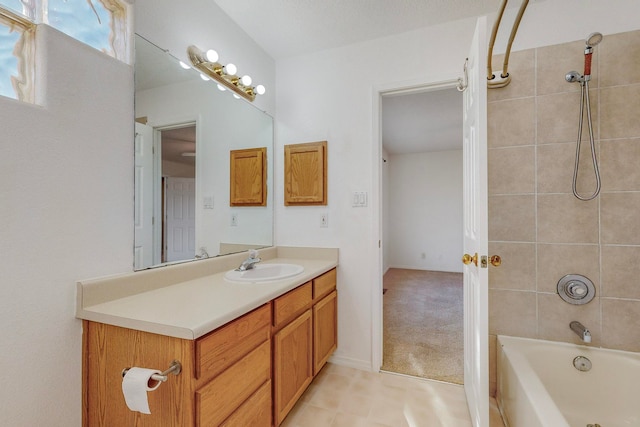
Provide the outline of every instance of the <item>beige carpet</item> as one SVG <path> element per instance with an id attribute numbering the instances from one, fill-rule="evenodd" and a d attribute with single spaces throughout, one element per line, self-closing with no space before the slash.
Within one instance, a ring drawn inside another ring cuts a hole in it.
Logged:
<path id="1" fill-rule="evenodd" d="M 453 273 L 400 269 L 391 269 L 384 275 L 384 286 L 387 290 L 383 298 L 384 322 L 384 333 L 383 370 L 459 384 L 463 384 L 463 281 L 461 273 Z"/>

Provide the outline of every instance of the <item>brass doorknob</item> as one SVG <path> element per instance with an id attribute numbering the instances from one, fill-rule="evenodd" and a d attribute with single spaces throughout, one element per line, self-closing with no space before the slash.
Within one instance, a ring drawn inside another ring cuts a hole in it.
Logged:
<path id="1" fill-rule="evenodd" d="M 490 263 L 495 267 L 497 267 L 501 265 L 501 257 L 498 255 L 492 255 L 490 258 Z"/>
<path id="2" fill-rule="evenodd" d="M 478 254 L 476 253 L 472 256 L 468 254 L 464 254 L 462 258 L 462 262 L 466 265 L 468 265 L 472 263 L 472 261 L 476 267 L 478 263 Z"/>

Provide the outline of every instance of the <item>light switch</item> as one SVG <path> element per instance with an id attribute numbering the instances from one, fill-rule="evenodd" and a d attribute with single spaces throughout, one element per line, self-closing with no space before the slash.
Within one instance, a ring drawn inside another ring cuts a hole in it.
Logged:
<path id="1" fill-rule="evenodd" d="M 367 192 L 354 192 L 353 195 L 352 200 L 353 198 L 352 205 L 354 207 L 366 207 L 367 205 L 367 200 L 368 196 Z"/>
<path id="2" fill-rule="evenodd" d="M 203 208 L 206 209 L 214 209 L 214 197 L 212 196 L 205 196 L 203 199 Z"/>

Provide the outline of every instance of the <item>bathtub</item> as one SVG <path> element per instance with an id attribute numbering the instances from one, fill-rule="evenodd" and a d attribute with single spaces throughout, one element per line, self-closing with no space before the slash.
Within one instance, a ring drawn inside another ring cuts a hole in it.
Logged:
<path id="1" fill-rule="evenodd" d="M 640 353 L 636 353 L 602 349 L 563 343 L 503 336 L 498 336 L 497 353 L 497 401 L 507 427 L 587 427 L 588 425 L 606 427 L 640 426 Z M 589 371 L 580 371 L 574 367 L 574 359 L 578 356 L 588 357 L 592 366 Z"/>

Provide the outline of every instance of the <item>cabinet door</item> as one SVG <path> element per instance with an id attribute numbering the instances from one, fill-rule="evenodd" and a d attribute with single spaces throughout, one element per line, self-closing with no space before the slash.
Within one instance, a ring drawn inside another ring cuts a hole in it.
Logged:
<path id="1" fill-rule="evenodd" d="M 232 150 L 230 153 L 230 206 L 266 206 L 267 200 L 267 178 L 266 147 L 239 150 Z"/>
<path id="2" fill-rule="evenodd" d="M 297 318 L 274 335 L 273 341 L 274 345 L 274 393 L 275 425 L 279 426 L 313 379 L 312 348 L 312 317 L 311 310 L 307 310 Z"/>
<path id="3" fill-rule="evenodd" d="M 315 142 L 317 143 L 294 144 L 285 146 L 285 205 L 327 205 L 327 141 Z"/>
<path id="4" fill-rule="evenodd" d="M 317 374 L 337 347 L 337 290 L 333 292 L 313 306 L 314 341 L 314 376 Z"/>

